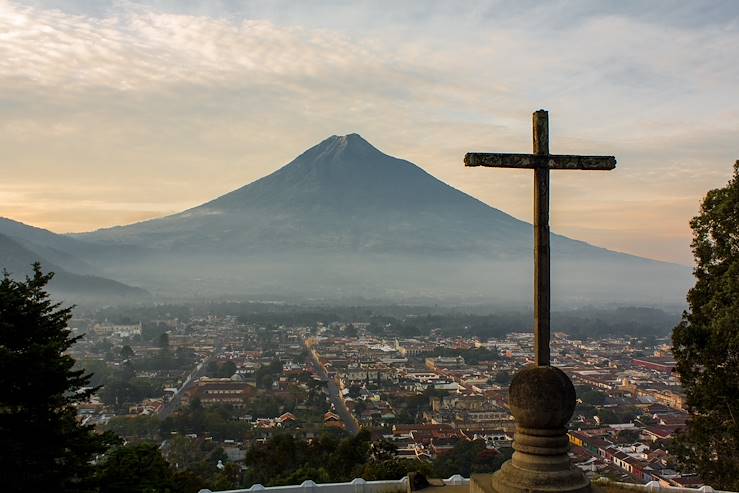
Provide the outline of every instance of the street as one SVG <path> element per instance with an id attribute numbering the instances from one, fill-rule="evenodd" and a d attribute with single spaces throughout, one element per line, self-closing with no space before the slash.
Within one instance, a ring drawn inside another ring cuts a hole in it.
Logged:
<path id="1" fill-rule="evenodd" d="M 179 407 L 182 394 L 194 385 L 198 378 L 204 375 L 206 366 L 217 355 L 220 348 L 217 348 L 204 360 L 199 363 L 190 373 L 184 382 L 177 390 L 170 400 L 162 406 L 159 415 L 162 420 L 166 418 L 174 412 Z"/>
<path id="2" fill-rule="evenodd" d="M 346 406 L 344 400 L 340 395 L 338 386 L 334 380 L 330 378 L 324 367 L 320 363 L 315 352 L 306 343 L 306 348 L 311 356 L 314 366 L 318 371 L 324 381 L 327 382 L 327 387 L 330 399 L 337 414 L 339 415 L 346 426 L 346 430 L 352 434 L 357 434 L 359 430 L 357 423 Z"/>

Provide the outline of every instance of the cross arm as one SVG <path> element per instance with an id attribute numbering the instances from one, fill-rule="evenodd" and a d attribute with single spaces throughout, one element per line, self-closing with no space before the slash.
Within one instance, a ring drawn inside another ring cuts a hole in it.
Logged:
<path id="1" fill-rule="evenodd" d="M 482 166 L 487 167 L 530 169 L 538 168 L 588 170 L 613 170 L 617 164 L 614 156 L 590 156 L 568 155 L 545 155 L 502 153 L 466 153 L 464 160 L 465 166 L 470 167 Z"/>

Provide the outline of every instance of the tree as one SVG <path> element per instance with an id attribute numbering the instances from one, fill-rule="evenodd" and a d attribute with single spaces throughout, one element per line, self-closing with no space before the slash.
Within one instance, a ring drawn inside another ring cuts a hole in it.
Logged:
<path id="1" fill-rule="evenodd" d="M 615 437 L 615 442 L 621 444 L 632 444 L 637 442 L 640 438 L 640 431 L 637 429 L 626 429 L 619 431 Z"/>
<path id="2" fill-rule="evenodd" d="M 157 343 L 160 348 L 164 350 L 169 348 L 169 336 L 167 332 L 165 332 L 159 335 Z"/>
<path id="3" fill-rule="evenodd" d="M 349 324 L 343 328 L 343 335 L 346 337 L 357 337 L 358 335 L 358 330 L 354 326 L 353 324 Z"/>
<path id="4" fill-rule="evenodd" d="M 373 460 L 367 463 L 362 470 L 361 477 L 367 481 L 384 480 L 396 480 L 407 476 L 409 472 L 418 472 L 426 476 L 432 476 L 431 464 L 415 459 L 389 458 L 384 460 L 378 461 Z"/>
<path id="5" fill-rule="evenodd" d="M 233 361 L 229 360 L 222 365 L 220 369 L 220 376 L 225 378 L 229 378 L 233 376 L 236 372 L 237 368 L 236 364 Z"/>
<path id="6" fill-rule="evenodd" d="M 503 449 L 499 451 L 487 448 L 484 440 L 459 440 L 451 450 L 437 457 L 433 463 L 433 473 L 435 477 L 447 478 L 457 473 L 468 478 L 471 473 L 489 473 L 498 470 L 505 461 L 511 457 L 513 449 Z"/>
<path id="7" fill-rule="evenodd" d="M 112 433 L 96 434 L 92 426 L 84 426 L 77 422 L 75 404 L 87 401 L 97 389 L 89 386 L 91 376 L 82 369 L 74 369 L 75 360 L 65 352 L 80 338 L 73 337 L 67 323 L 71 316 L 71 309 L 53 301 L 45 289 L 54 273 L 43 274 L 39 263 L 33 264 L 33 275 L 22 281 L 13 280 L 6 271 L 0 284 L 0 417 L 0 475 L 3 479 L 3 488 L 9 491 L 86 491 L 92 488 L 94 466 L 90 463 L 97 455 L 105 452 L 117 439 Z"/>
<path id="8" fill-rule="evenodd" d="M 510 372 L 503 370 L 498 371 L 494 377 L 494 382 L 499 385 L 504 386 L 510 385 L 512 379 L 512 375 Z"/>
<path id="9" fill-rule="evenodd" d="M 380 440 L 372 443 L 370 447 L 370 456 L 373 461 L 380 462 L 392 459 L 397 456 L 398 448 L 395 444 L 385 439 Z"/>
<path id="10" fill-rule="evenodd" d="M 673 333 L 673 351 L 691 415 L 687 428 L 679 437 L 675 451 L 685 466 L 693 465 L 704 481 L 717 489 L 739 490 L 739 371 L 739 161 L 736 161 L 732 178 L 727 186 L 709 191 L 703 201 L 699 215 L 690 222 L 693 233 L 692 249 L 697 263 L 694 272 L 696 283 L 686 296 L 689 306 Z"/>
<path id="11" fill-rule="evenodd" d="M 143 443 L 135 445 L 129 445 L 117 448 L 111 452 L 99 468 L 98 479 L 100 486 L 100 493 L 142 493 L 171 491 L 173 487 L 173 472 L 168 462 L 164 459 L 156 445 Z"/>
<path id="12" fill-rule="evenodd" d="M 577 394 L 582 403 L 588 405 L 602 405 L 606 403 L 606 394 L 600 391 L 587 386 L 579 386 L 577 390 Z"/>
<path id="13" fill-rule="evenodd" d="M 235 464 L 226 464 L 223 469 L 215 477 L 212 488 L 216 490 L 229 490 L 236 489 L 240 486 L 241 480 L 241 471 L 239 466 Z M 293 484 L 300 484 L 298 483 L 290 483 Z"/>
<path id="14" fill-rule="evenodd" d="M 135 354 L 133 350 L 130 345 L 123 345 L 120 351 L 121 358 L 125 360 L 132 358 Z"/>

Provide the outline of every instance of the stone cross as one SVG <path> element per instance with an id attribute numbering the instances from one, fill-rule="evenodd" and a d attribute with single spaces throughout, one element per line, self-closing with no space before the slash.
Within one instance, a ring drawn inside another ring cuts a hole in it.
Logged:
<path id="1" fill-rule="evenodd" d="M 505 168 L 534 169 L 534 331 L 535 361 L 537 366 L 548 366 L 550 362 L 550 302 L 551 298 L 550 281 L 550 242 L 549 219 L 549 170 L 613 170 L 617 160 L 612 156 L 550 155 L 549 147 L 548 111 L 540 110 L 533 113 L 533 154 L 487 153 L 467 153 L 464 160 L 466 166 L 472 167 L 479 166 Z"/>

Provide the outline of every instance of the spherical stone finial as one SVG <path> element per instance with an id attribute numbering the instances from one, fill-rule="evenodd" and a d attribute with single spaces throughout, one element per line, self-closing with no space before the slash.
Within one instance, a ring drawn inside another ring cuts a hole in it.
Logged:
<path id="1" fill-rule="evenodd" d="M 516 373 L 509 388 L 509 402 L 511 411 L 519 426 L 526 428 L 541 429 L 556 429 L 565 427 L 574 412 L 576 401 L 576 394 L 574 386 L 567 375 L 558 368 L 550 366 L 529 366 Z"/>

